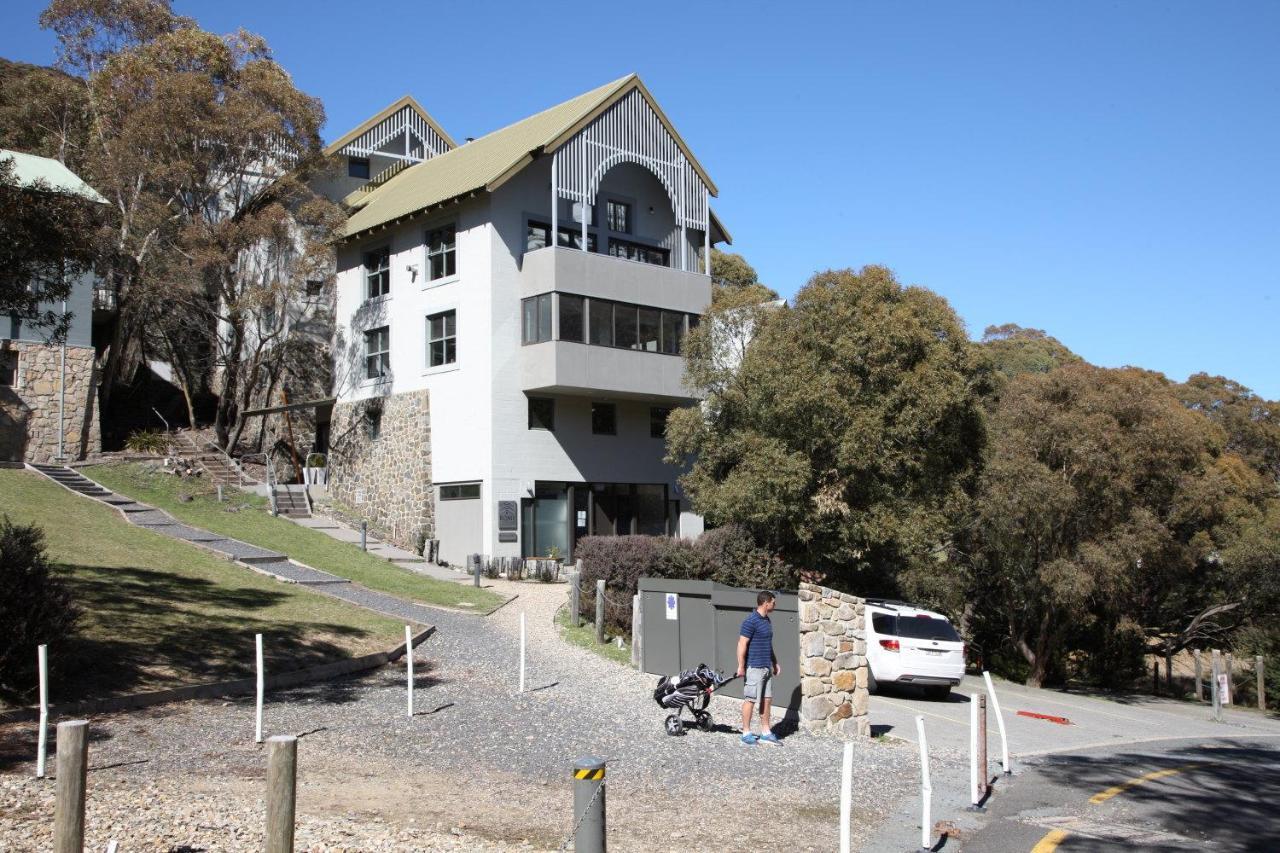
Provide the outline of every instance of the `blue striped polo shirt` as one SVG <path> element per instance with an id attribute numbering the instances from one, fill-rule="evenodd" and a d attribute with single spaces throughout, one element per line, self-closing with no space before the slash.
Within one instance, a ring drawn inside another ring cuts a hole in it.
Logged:
<path id="1" fill-rule="evenodd" d="M 757 610 L 753 610 L 743 622 L 740 631 L 740 636 L 748 638 L 749 642 L 748 646 L 746 664 L 750 668 L 771 668 L 773 659 L 772 644 L 773 629 L 770 619 L 766 616 L 760 616 Z"/>

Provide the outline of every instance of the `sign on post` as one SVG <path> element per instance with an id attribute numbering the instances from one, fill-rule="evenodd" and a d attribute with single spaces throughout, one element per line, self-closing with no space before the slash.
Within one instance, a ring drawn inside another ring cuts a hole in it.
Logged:
<path id="1" fill-rule="evenodd" d="M 1217 676 L 1218 682 L 1218 689 L 1221 705 L 1228 706 L 1232 704 L 1232 700 L 1230 688 L 1230 677 L 1229 673 L 1223 672 L 1219 672 Z"/>
<path id="2" fill-rule="evenodd" d="M 678 609 L 679 597 L 677 593 L 666 593 L 665 598 L 665 614 L 667 620 L 675 621 L 678 620 Z"/>

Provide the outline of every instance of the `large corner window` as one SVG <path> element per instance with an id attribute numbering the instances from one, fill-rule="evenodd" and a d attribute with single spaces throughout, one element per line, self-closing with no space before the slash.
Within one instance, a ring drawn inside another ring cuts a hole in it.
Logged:
<path id="1" fill-rule="evenodd" d="M 428 332 L 428 367 L 436 367 L 456 363 L 457 359 L 456 328 L 456 311 L 452 310 L 427 316 Z"/>
<path id="2" fill-rule="evenodd" d="M 377 380 L 387 378 L 390 372 L 389 326 L 385 326 L 365 332 L 366 378 Z"/>
<path id="3" fill-rule="evenodd" d="M 609 242 L 609 254 L 618 257 L 649 264 L 663 266 L 669 266 L 669 251 L 664 248 L 649 246 L 626 240 L 611 238 Z"/>
<path id="4" fill-rule="evenodd" d="M 456 228 L 452 225 L 428 231 L 427 242 L 428 281 L 435 281 L 455 276 L 457 272 L 456 253 Z"/>
<path id="5" fill-rule="evenodd" d="M 607 221 L 609 230 L 618 233 L 630 233 L 631 215 L 630 217 L 631 204 L 610 200 L 607 204 Z"/>
<path id="6" fill-rule="evenodd" d="M 554 431 L 555 409 L 555 398 L 528 397 L 528 429 L 537 429 L 549 431 Z"/>
<path id="7" fill-rule="evenodd" d="M 533 251 L 544 248 L 549 245 L 550 225 L 544 222 L 529 219 L 527 223 L 526 236 L 526 251 Z M 582 239 L 581 228 L 574 228 L 562 226 L 558 228 L 558 246 L 578 249 L 582 248 Z M 588 251 L 593 252 L 597 251 L 596 233 L 588 232 Z"/>
<path id="8" fill-rule="evenodd" d="M 366 299 L 373 299 L 389 293 L 390 277 L 390 247 L 383 247 L 365 253 L 364 260 L 366 287 Z"/>
<path id="9" fill-rule="evenodd" d="M 585 342 L 585 299 L 580 296 L 561 293 L 558 298 L 559 329 L 558 340 L 581 343 Z"/>
<path id="10" fill-rule="evenodd" d="M 522 300 L 522 312 L 523 316 L 522 329 L 522 343 L 529 344 L 544 342 L 552 339 L 552 316 L 553 294 L 547 293 Z"/>

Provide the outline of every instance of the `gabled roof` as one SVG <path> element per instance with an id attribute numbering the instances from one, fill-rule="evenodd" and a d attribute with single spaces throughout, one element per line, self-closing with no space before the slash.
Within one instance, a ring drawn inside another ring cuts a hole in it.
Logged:
<path id="1" fill-rule="evenodd" d="M 15 175 L 20 186 L 29 187 L 41 180 L 54 192 L 77 195 L 94 202 L 107 203 L 107 200 L 64 165 L 56 160 L 36 155 L 0 148 L 0 161 L 13 160 Z"/>
<path id="2" fill-rule="evenodd" d="M 530 163 L 539 154 L 554 151 L 623 97 L 637 89 L 642 93 L 712 193 L 717 194 L 715 186 L 637 76 L 631 74 L 411 167 L 383 186 L 368 194 L 359 208 L 350 215 L 344 235 L 350 237 L 477 192 L 494 190 Z"/>
<path id="3" fill-rule="evenodd" d="M 457 147 L 456 143 L 421 105 L 411 95 L 406 95 L 369 118 L 328 145 L 324 150 L 325 155 L 332 155 L 349 143 L 404 107 L 408 106 L 418 113 L 433 130 L 453 148 Z"/>

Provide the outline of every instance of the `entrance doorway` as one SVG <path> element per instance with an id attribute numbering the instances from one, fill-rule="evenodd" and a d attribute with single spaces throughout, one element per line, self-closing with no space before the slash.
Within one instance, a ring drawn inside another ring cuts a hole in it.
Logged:
<path id="1" fill-rule="evenodd" d="M 525 557 L 546 557 L 551 550 L 570 560 L 577 542 L 582 536 L 643 535 L 674 535 L 678 532 L 679 502 L 670 498 L 668 485 L 662 484 L 575 483 L 538 481 L 535 485 L 534 498 L 522 501 L 522 550 Z"/>

